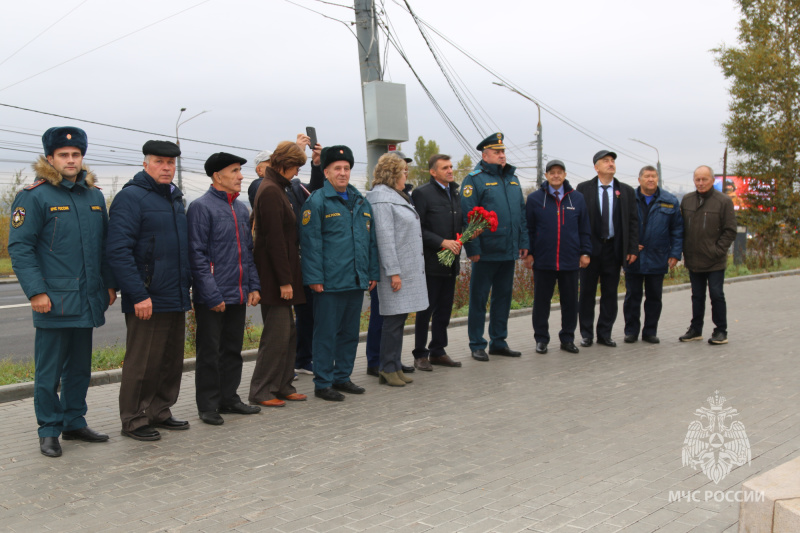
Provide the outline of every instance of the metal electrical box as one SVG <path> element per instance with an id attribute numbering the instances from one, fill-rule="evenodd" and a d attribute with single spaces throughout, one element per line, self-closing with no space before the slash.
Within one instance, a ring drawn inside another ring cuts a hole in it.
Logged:
<path id="1" fill-rule="evenodd" d="M 405 85 L 380 81 L 367 82 L 363 87 L 364 98 L 366 139 L 368 143 L 400 143 L 408 140 L 408 121 Z"/>

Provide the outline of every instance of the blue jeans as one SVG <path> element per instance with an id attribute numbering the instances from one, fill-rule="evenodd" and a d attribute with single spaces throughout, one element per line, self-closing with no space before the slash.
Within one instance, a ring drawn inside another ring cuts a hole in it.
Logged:
<path id="1" fill-rule="evenodd" d="M 706 287 L 708 287 L 711 304 L 712 320 L 715 326 L 714 332 L 720 332 L 727 335 L 727 311 L 723 288 L 725 269 L 711 272 L 690 272 L 690 278 L 692 294 L 692 314 L 691 327 L 701 335 L 704 323 Z"/>

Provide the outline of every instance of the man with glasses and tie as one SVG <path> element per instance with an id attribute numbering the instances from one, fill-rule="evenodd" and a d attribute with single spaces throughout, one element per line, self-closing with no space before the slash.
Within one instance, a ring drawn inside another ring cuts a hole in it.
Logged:
<path id="1" fill-rule="evenodd" d="M 581 347 L 592 346 L 595 331 L 598 343 L 611 347 L 617 346 L 610 335 L 618 313 L 618 289 L 622 264 L 632 264 L 638 258 L 638 216 L 634 188 L 615 179 L 617 154 L 608 150 L 601 150 L 594 155 L 593 161 L 597 176 L 576 186 L 576 190 L 584 196 L 588 209 L 591 228 L 592 254 L 590 264 L 580 272 L 579 322 L 582 339 Z M 595 330 L 594 310 L 598 281 L 601 293 L 598 319 Z"/>

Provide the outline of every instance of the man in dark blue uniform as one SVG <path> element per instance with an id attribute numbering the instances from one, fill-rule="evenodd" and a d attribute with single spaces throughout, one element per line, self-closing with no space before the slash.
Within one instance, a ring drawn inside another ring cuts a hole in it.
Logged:
<path id="1" fill-rule="evenodd" d="M 491 291 L 489 331 L 489 354 L 517 357 L 522 353 L 510 349 L 506 341 L 516 259 L 526 257 L 528 253 L 528 236 L 525 218 L 525 202 L 519 180 L 515 175 L 515 167 L 507 164 L 503 133 L 495 133 L 483 140 L 476 148 L 482 152 L 482 160 L 463 181 L 461 201 L 463 224 L 467 225 L 470 211 L 478 205 L 497 214 L 498 226 L 495 232 L 484 231 L 480 236 L 465 244 L 466 254 L 472 262 L 468 322 L 468 333 L 472 357 L 479 361 L 489 361 L 486 350 L 487 342 L 483 337 L 486 305 Z"/>
<path id="2" fill-rule="evenodd" d="M 87 411 L 86 398 L 91 370 L 92 328 L 104 325 L 104 311 L 116 300 L 115 281 L 106 260 L 105 242 L 108 220 L 104 197 L 95 184 L 95 175 L 81 164 L 87 148 L 87 136 L 83 130 L 73 127 L 58 127 L 47 130 L 42 138 L 45 154 L 33 165 L 39 180 L 19 193 L 13 203 L 8 248 L 16 276 L 31 303 L 35 330 L 35 371 L 34 399 L 41 453 L 49 457 L 59 457 L 62 453 L 58 437 L 63 434 L 64 440 L 107 441 L 109 437 L 89 428 L 84 417 Z M 60 400 L 57 390 L 61 383 Z"/>
<path id="3" fill-rule="evenodd" d="M 301 219 L 301 238 L 303 283 L 314 291 L 314 316 L 313 361 L 315 396 L 328 401 L 342 401 L 345 397 L 340 393 L 362 394 L 365 390 L 350 380 L 357 349 L 361 307 L 365 290 L 374 288 L 380 275 L 376 240 L 370 204 L 356 188 L 349 184 L 351 167 L 354 161 L 351 150 L 345 146 L 328 146 L 321 151 L 321 162 L 327 181 L 322 188 L 314 192 L 305 203 Z"/>
<path id="4" fill-rule="evenodd" d="M 574 335 L 578 319 L 578 288 L 579 270 L 588 266 L 592 250 L 591 243 L 591 233 L 587 208 L 582 194 L 574 190 L 566 179 L 565 164 L 558 160 L 550 160 L 546 167 L 546 182 L 542 183 L 540 189 L 529 195 L 526 204 L 526 213 L 528 232 L 530 239 L 529 255 L 525 260 L 527 266 L 533 269 L 534 299 L 532 318 L 537 353 L 547 353 L 549 340 L 549 320 L 552 296 L 557 282 L 559 289 L 561 312 L 560 349 L 572 353 L 578 353 L 579 349 L 574 345 Z"/>

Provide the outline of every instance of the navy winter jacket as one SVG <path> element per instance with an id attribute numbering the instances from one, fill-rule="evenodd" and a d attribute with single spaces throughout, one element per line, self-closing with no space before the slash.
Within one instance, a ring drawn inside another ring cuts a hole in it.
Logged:
<path id="1" fill-rule="evenodd" d="M 678 200 L 674 195 L 658 188 L 654 194 L 651 203 L 647 206 L 639 186 L 636 190 L 637 205 L 639 220 L 639 244 L 644 246 L 639 252 L 638 260 L 629 265 L 624 265 L 625 271 L 637 274 L 666 274 L 668 270 L 668 258 L 681 258 L 683 243 L 683 221 Z"/>
<path id="2" fill-rule="evenodd" d="M 541 188 L 528 196 L 526 203 L 526 216 L 528 233 L 530 241 L 529 252 L 534 258 L 533 268 L 539 270 L 574 271 L 580 269 L 580 255 L 591 255 L 592 250 L 590 222 L 585 200 L 582 194 L 570 186 L 569 182 L 565 180 L 563 184 L 564 196 L 558 201 L 549 191 L 549 186 L 547 182 L 542 183 Z"/>
<path id="3" fill-rule="evenodd" d="M 253 243 L 248 222 L 250 213 L 244 203 L 236 200 L 239 194 L 228 194 L 211 186 L 207 192 L 189 205 L 187 213 L 189 241 L 189 257 L 193 282 L 192 298 L 196 304 L 214 307 L 223 302 L 234 305 L 246 304 L 249 292 L 260 291 L 260 284 L 253 257 Z"/>
<path id="4" fill-rule="evenodd" d="M 180 189 L 169 184 L 158 184 L 144 170 L 135 175 L 114 198 L 109 213 L 109 224 L 106 250 L 109 263 L 117 279 L 117 283 L 122 293 L 122 313 L 133 313 L 135 304 L 151 298 L 154 312 L 169 312 L 188 311 L 191 307 L 189 292 L 191 278 L 188 254 L 187 222 L 183 204 L 183 195 Z"/>

